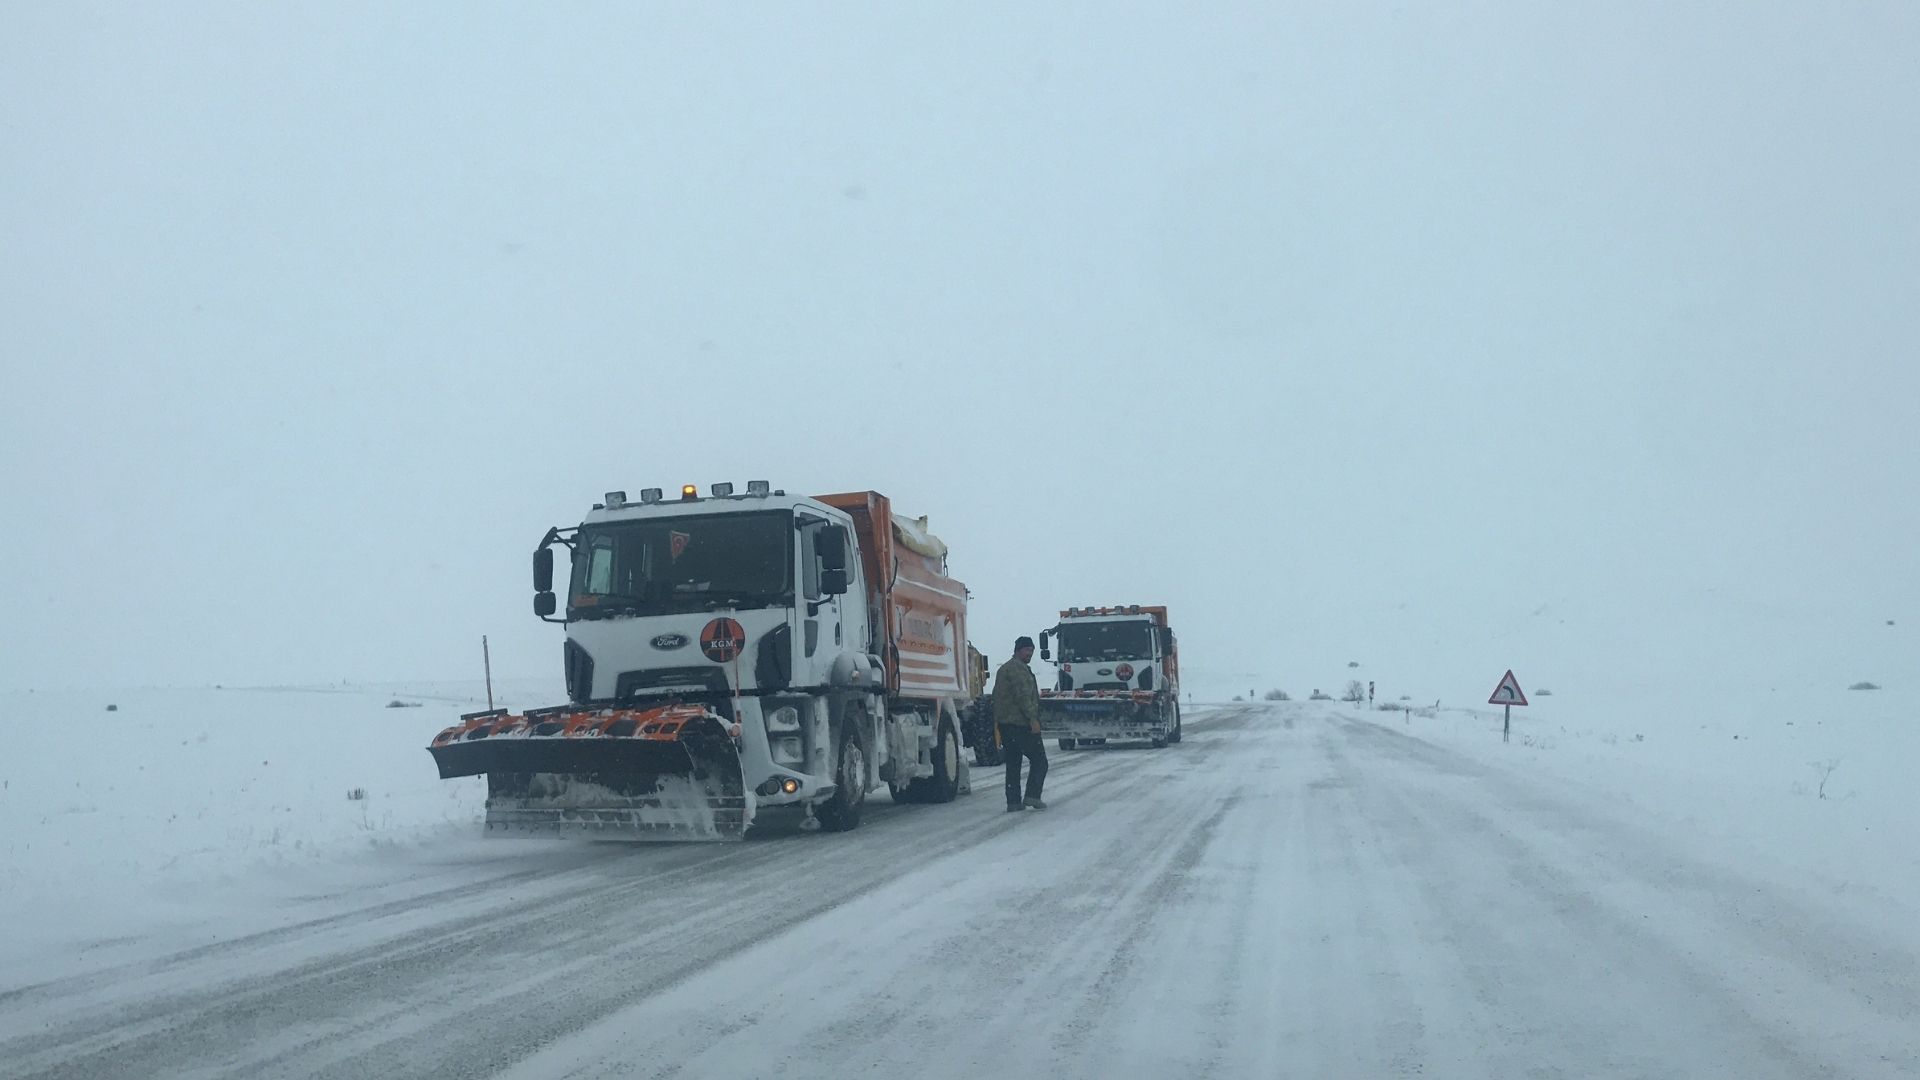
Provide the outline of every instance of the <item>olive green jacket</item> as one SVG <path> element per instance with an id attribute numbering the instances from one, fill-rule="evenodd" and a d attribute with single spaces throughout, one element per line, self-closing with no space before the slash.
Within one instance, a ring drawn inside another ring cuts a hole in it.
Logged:
<path id="1" fill-rule="evenodd" d="M 1036 678 L 1028 666 L 1015 658 L 1010 658 L 998 668 L 992 694 L 992 708 L 995 723 L 1004 727 L 1027 728 L 1039 722 L 1039 698 Z"/>

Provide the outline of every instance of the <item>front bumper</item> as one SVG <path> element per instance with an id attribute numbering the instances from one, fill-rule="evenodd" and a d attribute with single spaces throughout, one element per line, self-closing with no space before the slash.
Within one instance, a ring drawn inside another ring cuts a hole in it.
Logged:
<path id="1" fill-rule="evenodd" d="M 1043 737 L 1076 740 L 1126 741 L 1163 739 L 1171 734 L 1172 720 L 1155 693 L 1140 691 L 1056 691 L 1042 693 L 1040 700 L 1040 720 Z"/>

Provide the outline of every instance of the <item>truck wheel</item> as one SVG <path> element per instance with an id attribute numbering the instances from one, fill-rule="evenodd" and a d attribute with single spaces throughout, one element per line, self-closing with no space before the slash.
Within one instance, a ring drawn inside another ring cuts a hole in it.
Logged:
<path id="1" fill-rule="evenodd" d="M 1168 739 L 1164 737 L 1155 737 L 1151 739 L 1150 744 L 1153 749 L 1160 749 L 1165 748 L 1168 744 Z"/>
<path id="2" fill-rule="evenodd" d="M 966 718 L 968 738 L 973 754 L 974 765 L 984 767 L 1004 765 L 1004 751 L 996 742 L 990 711 L 990 695 L 983 695 L 970 708 Z"/>
<path id="3" fill-rule="evenodd" d="M 933 755 L 934 775 L 918 780 L 910 791 L 919 801 L 938 804 L 951 802 L 957 797 L 959 790 L 960 746 L 957 734 L 949 722 L 942 721 L 938 729 L 938 736 Z"/>
<path id="4" fill-rule="evenodd" d="M 823 830 L 838 832 L 851 830 L 859 825 L 865 803 L 866 753 L 858 731 L 859 723 L 858 717 L 850 716 L 841 723 L 836 750 L 835 791 L 832 796 L 816 805 L 815 812 Z"/>
<path id="5" fill-rule="evenodd" d="M 1182 736 L 1182 721 L 1179 706 L 1176 700 L 1173 706 L 1173 727 L 1168 742 L 1175 744 L 1180 743 Z"/>
<path id="6" fill-rule="evenodd" d="M 1058 748 L 1062 751 L 1070 751 L 1075 749 L 1077 745 L 1076 740 L 1063 738 L 1058 741 Z"/>

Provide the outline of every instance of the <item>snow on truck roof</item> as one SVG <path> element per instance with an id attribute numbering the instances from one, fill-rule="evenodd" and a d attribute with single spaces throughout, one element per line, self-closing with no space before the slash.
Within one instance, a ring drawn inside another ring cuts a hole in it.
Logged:
<path id="1" fill-rule="evenodd" d="M 645 502 L 596 503 L 584 518 L 583 523 L 622 521 L 652 517 L 671 517 L 766 509 L 791 510 L 804 506 L 814 510 L 832 512 L 832 509 L 804 496 L 794 496 L 782 491 L 760 494 L 695 497 L 682 496 Z"/>
<path id="2" fill-rule="evenodd" d="M 627 502 L 624 492 L 610 492 L 603 503 L 596 503 L 584 520 L 591 522 L 622 520 L 644 516 L 678 516 L 710 513 L 727 508 L 714 505 L 752 503 L 757 508 L 797 509 L 803 506 L 838 516 L 845 514 L 844 510 L 815 498 L 758 488 L 746 494 L 733 494 L 730 484 L 725 492 L 703 497 L 689 490 L 690 484 L 678 497 L 666 498 L 660 489 L 647 489 L 641 502 Z M 919 554 L 944 561 L 948 555 L 948 546 L 928 529 L 928 516 L 912 518 L 894 512 L 890 517 L 895 539 L 903 546 Z"/>
<path id="3" fill-rule="evenodd" d="M 1060 611 L 1061 619 L 1076 618 L 1152 618 L 1163 621 L 1167 618 L 1167 608 L 1162 605 L 1139 605 L 1118 605 L 1106 607 L 1071 607 Z"/>

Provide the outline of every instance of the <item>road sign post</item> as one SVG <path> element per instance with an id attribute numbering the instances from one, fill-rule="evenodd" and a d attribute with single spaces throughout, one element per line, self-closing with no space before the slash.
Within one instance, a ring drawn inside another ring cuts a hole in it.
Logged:
<path id="1" fill-rule="evenodd" d="M 1515 705 L 1526 706 L 1528 702 L 1512 670 L 1509 669 L 1496 687 L 1489 699 L 1489 704 L 1503 704 L 1503 742 L 1510 742 L 1511 708 Z"/>

